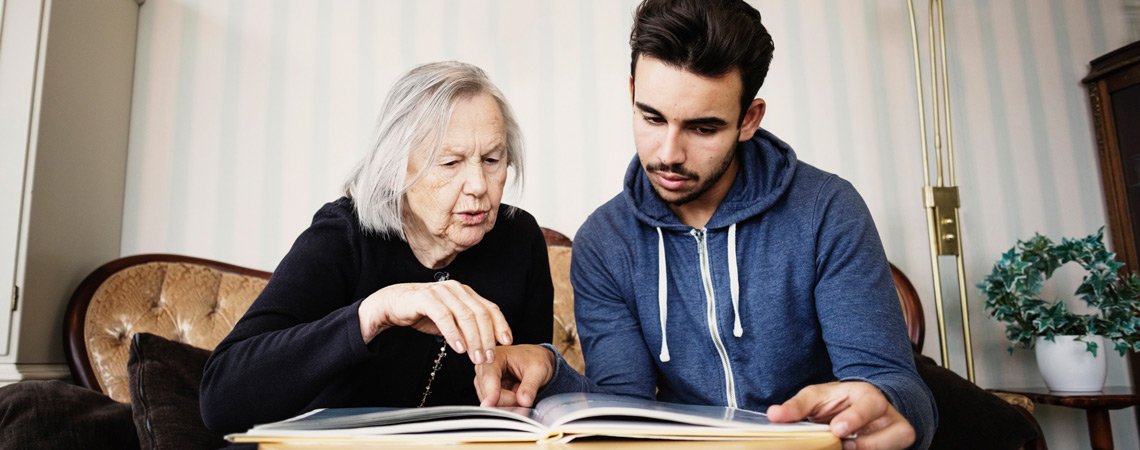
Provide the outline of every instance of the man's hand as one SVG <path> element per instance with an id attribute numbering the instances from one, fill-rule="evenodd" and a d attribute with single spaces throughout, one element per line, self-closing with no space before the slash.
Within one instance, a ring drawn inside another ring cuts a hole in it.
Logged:
<path id="1" fill-rule="evenodd" d="M 475 366 L 476 372 L 474 383 L 482 406 L 513 406 L 532 407 L 538 390 L 549 382 L 553 374 L 555 361 L 553 352 L 541 346 L 534 345 L 497 346 L 494 360 L 488 363 Z"/>
<path id="2" fill-rule="evenodd" d="M 769 419 L 775 422 L 792 422 L 807 418 L 815 422 L 828 423 L 833 434 L 842 438 L 855 433 L 858 437 L 843 442 L 844 449 L 903 449 L 912 445 L 916 437 L 915 430 L 874 385 L 865 382 L 854 381 L 850 382 L 836 382 L 807 386 L 783 404 L 771 406 L 767 412 Z"/>

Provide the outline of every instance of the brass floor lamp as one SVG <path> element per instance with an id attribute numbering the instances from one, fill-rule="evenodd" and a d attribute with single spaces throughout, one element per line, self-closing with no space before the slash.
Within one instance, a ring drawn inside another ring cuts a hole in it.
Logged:
<path id="1" fill-rule="evenodd" d="M 961 303 L 963 341 L 965 349 L 967 377 L 971 382 L 975 382 L 966 290 L 967 286 L 962 250 L 959 214 L 959 191 L 956 183 L 951 110 L 946 61 L 945 26 L 942 0 L 930 0 L 928 33 L 929 47 L 930 90 L 933 136 L 934 184 L 931 183 L 930 150 L 927 134 L 926 102 L 923 91 L 923 81 L 918 32 L 916 24 L 914 0 L 907 0 L 911 27 L 923 168 L 923 205 L 926 211 L 942 367 L 950 367 L 943 302 L 940 256 L 951 256 L 956 260 L 958 289 Z"/>

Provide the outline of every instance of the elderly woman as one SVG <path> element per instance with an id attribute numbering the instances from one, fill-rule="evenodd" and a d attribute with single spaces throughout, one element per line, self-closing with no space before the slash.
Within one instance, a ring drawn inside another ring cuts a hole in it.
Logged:
<path id="1" fill-rule="evenodd" d="M 447 61 L 417 67 L 396 82 L 381 112 L 375 145 L 352 172 L 345 186 L 345 196 L 322 207 L 279 265 L 264 291 L 208 360 L 202 381 L 201 406 L 204 422 L 213 432 L 243 432 L 254 424 L 280 420 L 314 408 L 365 406 L 410 407 L 441 404 L 477 404 L 473 365 L 492 361 L 495 344 L 548 342 L 552 332 L 552 288 L 544 240 L 535 219 L 524 211 L 500 203 L 509 166 L 521 177 L 523 157 L 520 130 L 503 95 L 478 67 Z"/>

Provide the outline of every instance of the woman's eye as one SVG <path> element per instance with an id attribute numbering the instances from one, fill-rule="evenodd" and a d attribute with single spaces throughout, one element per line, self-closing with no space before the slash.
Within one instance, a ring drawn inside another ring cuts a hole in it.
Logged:
<path id="1" fill-rule="evenodd" d="M 491 165 L 492 165 L 496 164 L 500 162 L 500 158 L 489 157 L 488 158 L 484 158 L 484 163 Z"/>
<path id="2" fill-rule="evenodd" d="M 454 167 L 458 165 L 460 161 L 456 160 L 447 160 L 440 163 L 440 165 L 444 167 Z"/>

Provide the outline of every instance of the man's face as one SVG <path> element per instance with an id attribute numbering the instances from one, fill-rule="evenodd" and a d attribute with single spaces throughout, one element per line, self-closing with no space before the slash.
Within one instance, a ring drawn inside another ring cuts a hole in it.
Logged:
<path id="1" fill-rule="evenodd" d="M 693 201 L 719 203 L 730 187 L 736 171 L 735 150 L 737 142 L 751 138 L 759 121 L 746 117 L 744 131 L 737 125 L 740 113 L 741 77 L 736 69 L 716 78 L 704 77 L 647 56 L 640 56 L 631 85 L 634 115 L 633 124 L 635 144 L 641 164 L 657 194 L 666 202 L 675 207 L 681 207 Z"/>

